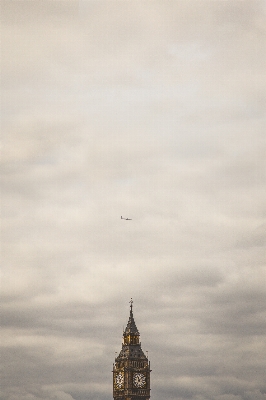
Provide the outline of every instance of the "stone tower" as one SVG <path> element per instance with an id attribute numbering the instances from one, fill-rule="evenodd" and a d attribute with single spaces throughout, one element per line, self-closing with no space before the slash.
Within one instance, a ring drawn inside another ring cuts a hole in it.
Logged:
<path id="1" fill-rule="evenodd" d="M 150 400 L 150 363 L 142 350 L 140 340 L 140 335 L 134 320 L 133 313 L 133 302 L 131 298 L 130 305 L 130 313 L 128 322 L 123 334 L 123 341 L 121 350 L 113 365 L 113 396 L 114 400 Z"/>

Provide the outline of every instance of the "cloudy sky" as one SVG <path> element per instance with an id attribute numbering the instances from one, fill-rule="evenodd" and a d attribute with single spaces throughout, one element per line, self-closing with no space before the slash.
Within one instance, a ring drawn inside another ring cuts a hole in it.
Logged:
<path id="1" fill-rule="evenodd" d="M 3 400 L 110 400 L 112 396 L 112 365 L 116 351 L 120 351 L 122 330 L 128 319 L 130 297 L 134 299 L 134 315 L 141 337 L 143 350 L 148 351 L 152 369 L 152 400 L 266 400 L 265 362 L 266 344 L 265 206 L 266 46 L 266 1 L 105 0 L 55 1 L 2 0 L 2 140 L 2 320 Z M 120 220 L 121 214 L 133 221 Z"/>

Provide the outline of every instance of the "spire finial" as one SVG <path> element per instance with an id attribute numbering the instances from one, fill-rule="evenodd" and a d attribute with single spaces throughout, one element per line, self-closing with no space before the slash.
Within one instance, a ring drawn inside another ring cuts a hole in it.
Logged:
<path id="1" fill-rule="evenodd" d="M 132 314 L 133 302 L 132 297 L 129 303 L 130 303 L 130 310 Z"/>

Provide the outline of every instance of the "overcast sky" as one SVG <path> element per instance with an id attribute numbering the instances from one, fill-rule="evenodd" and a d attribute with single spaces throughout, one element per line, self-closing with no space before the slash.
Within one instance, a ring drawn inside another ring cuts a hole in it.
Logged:
<path id="1" fill-rule="evenodd" d="M 112 365 L 115 355 L 121 348 L 123 326 L 128 322 L 130 297 L 134 300 L 134 315 L 144 351 L 148 350 L 152 371 L 151 376 L 152 400 L 266 400 L 266 394 L 266 324 L 265 225 L 266 29 L 266 1 L 95 0 L 50 1 L 2 0 L 2 126 L 3 130 L 2 177 L 2 320 L 3 400 L 110 400 L 112 396 Z M 121 215 L 133 221 L 121 220 Z"/>

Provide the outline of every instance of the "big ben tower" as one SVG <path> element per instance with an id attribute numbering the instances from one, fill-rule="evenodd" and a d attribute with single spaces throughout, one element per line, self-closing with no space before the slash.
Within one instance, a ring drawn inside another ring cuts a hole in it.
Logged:
<path id="1" fill-rule="evenodd" d="M 130 305 L 130 313 L 128 322 L 126 328 L 123 333 L 123 339 L 122 348 L 117 358 L 115 358 L 115 362 L 113 366 L 113 396 L 114 400 L 150 400 L 150 363 L 141 348 L 141 344 L 139 340 L 140 336 L 133 317 L 133 302 L 131 298 Z"/>

